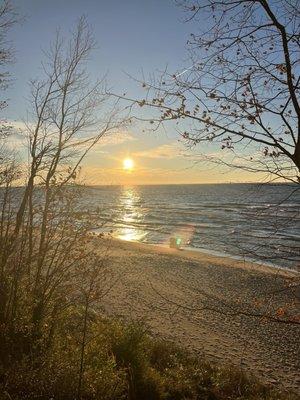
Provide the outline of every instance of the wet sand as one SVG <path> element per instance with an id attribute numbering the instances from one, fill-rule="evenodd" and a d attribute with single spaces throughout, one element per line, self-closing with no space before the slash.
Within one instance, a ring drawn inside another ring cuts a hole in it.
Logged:
<path id="1" fill-rule="evenodd" d="M 110 248 L 104 259 L 107 267 L 114 277 L 113 285 L 101 302 L 101 307 L 105 313 L 144 322 L 149 328 L 152 335 L 170 340 L 210 360 L 227 364 L 232 364 L 268 383 L 273 384 L 281 388 L 292 389 L 300 394 L 300 366 L 299 362 L 300 348 L 300 326 L 271 321 L 287 311 L 290 318 L 299 314 L 299 272 L 286 271 L 202 253 L 114 240 L 102 240 L 95 238 L 91 241 L 101 256 L 104 248 Z M 267 318 L 252 315 L 265 314 Z"/>

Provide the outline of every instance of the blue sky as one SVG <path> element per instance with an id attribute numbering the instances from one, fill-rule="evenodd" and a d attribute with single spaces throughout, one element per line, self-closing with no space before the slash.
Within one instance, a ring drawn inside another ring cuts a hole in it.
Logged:
<path id="1" fill-rule="evenodd" d="M 40 75 L 40 62 L 43 56 L 42 51 L 48 48 L 58 26 L 67 34 L 81 15 L 85 15 L 92 27 L 98 48 L 93 52 L 89 67 L 91 79 L 95 79 L 108 71 L 110 84 L 117 90 L 128 90 L 129 85 L 134 95 L 134 85 L 129 81 L 124 72 L 128 73 L 134 76 L 140 76 L 142 68 L 145 73 L 164 68 L 167 64 L 172 68 L 178 68 L 183 63 L 186 56 L 185 51 L 185 45 L 191 26 L 183 23 L 181 10 L 177 8 L 172 0 L 114 0 L 110 1 L 98 0 L 68 0 L 64 1 L 52 0 L 13 0 L 21 16 L 25 16 L 25 21 L 14 29 L 11 36 L 16 52 L 16 63 L 11 70 L 16 82 L 10 91 L 9 96 L 12 101 L 9 110 L 9 117 L 17 117 L 23 115 L 26 110 L 24 100 L 28 92 L 27 84 L 29 79 Z"/>
<path id="2" fill-rule="evenodd" d="M 85 15 L 93 30 L 98 47 L 93 53 L 89 63 L 88 70 L 93 81 L 107 72 L 109 85 L 118 93 L 128 92 L 132 97 L 139 96 L 139 87 L 126 76 L 125 72 L 139 78 L 143 69 L 146 76 L 150 73 L 164 69 L 167 64 L 171 70 L 177 70 L 186 65 L 187 54 L 185 45 L 190 32 L 195 32 L 198 27 L 183 22 L 183 12 L 175 5 L 173 0 L 64 0 L 13 0 L 20 15 L 24 17 L 24 21 L 15 28 L 10 35 L 16 51 L 16 63 L 10 68 L 14 80 L 12 86 L 7 93 L 10 105 L 6 111 L 7 119 L 17 122 L 25 119 L 29 105 L 26 99 L 28 95 L 28 81 L 41 75 L 40 63 L 43 57 L 43 50 L 47 49 L 58 27 L 67 35 L 81 15 Z M 222 173 L 214 168 L 191 167 L 194 154 L 186 151 L 178 141 L 178 136 L 172 128 L 168 131 L 154 134 L 142 132 L 142 126 L 137 124 L 124 132 L 120 132 L 116 137 L 104 141 L 87 157 L 84 166 L 85 179 L 92 184 L 200 183 L 205 182 L 219 182 L 242 179 Z M 136 167 L 131 173 L 122 171 L 122 160 L 128 155 L 134 159 Z"/>

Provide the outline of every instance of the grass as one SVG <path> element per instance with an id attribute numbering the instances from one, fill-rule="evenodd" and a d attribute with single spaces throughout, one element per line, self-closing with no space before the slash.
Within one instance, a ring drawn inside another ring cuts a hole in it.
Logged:
<path id="1" fill-rule="evenodd" d="M 151 338 L 142 325 L 131 323 L 126 324 L 116 319 L 106 319 L 91 315 L 89 321 L 89 332 L 85 348 L 83 383 L 80 399 L 117 400 L 175 400 L 179 399 L 192 400 L 296 400 L 296 395 L 286 393 L 282 394 L 275 390 L 242 373 L 233 367 L 214 365 L 203 359 L 195 357 L 171 343 Z M 0 400 L 51 399 L 72 400 L 76 398 L 78 380 L 80 345 L 81 341 L 79 313 L 74 310 L 65 316 L 57 333 L 50 351 L 44 349 L 37 358 L 30 355 L 16 358 L 7 365 L 0 365 Z"/>

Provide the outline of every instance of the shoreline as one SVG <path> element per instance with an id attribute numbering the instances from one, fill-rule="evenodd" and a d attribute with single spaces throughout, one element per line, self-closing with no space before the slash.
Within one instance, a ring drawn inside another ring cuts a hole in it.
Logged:
<path id="1" fill-rule="evenodd" d="M 282 267 L 278 265 L 256 261 L 246 257 L 244 259 L 240 256 L 235 256 L 217 252 L 210 250 L 185 247 L 178 249 L 172 249 L 167 244 L 149 243 L 131 240 L 126 240 L 111 236 L 104 236 L 103 239 L 109 241 L 113 241 L 125 244 L 129 246 L 146 250 L 170 254 L 181 257 L 196 259 L 203 262 L 211 262 L 216 263 L 219 265 L 228 266 L 232 267 L 271 273 L 276 275 L 279 274 L 285 276 L 289 276 L 296 277 L 300 276 L 300 270 L 286 267 Z M 97 234 L 93 233 L 91 237 L 97 237 Z"/>

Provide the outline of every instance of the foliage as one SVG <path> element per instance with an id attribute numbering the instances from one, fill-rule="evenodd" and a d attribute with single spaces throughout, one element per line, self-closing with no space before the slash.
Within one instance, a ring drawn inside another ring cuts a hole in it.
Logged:
<path id="1" fill-rule="evenodd" d="M 172 344 L 161 340 L 152 339 L 143 326 L 132 323 L 126 323 L 113 319 L 108 319 L 90 314 L 90 338 L 85 349 L 85 367 L 81 395 L 81 399 L 138 399 L 149 400 L 160 399 L 167 400 L 186 399 L 221 400 L 237 399 L 244 400 L 266 399 L 270 400 L 297 399 L 292 395 L 279 393 L 259 383 L 256 379 L 248 377 L 233 367 L 222 367 L 209 363 L 201 358 L 193 356 Z M 1 399 L 72 399 L 76 398 L 80 348 L 78 344 L 80 316 L 80 310 L 75 307 L 67 312 L 60 321 L 60 327 L 55 336 L 52 347 L 37 359 L 24 355 L 10 360 L 10 364 L 5 366 L 1 363 L 0 384 L 2 395 Z"/>
<path id="2" fill-rule="evenodd" d="M 125 121 L 118 118 L 115 105 L 109 103 L 109 96 L 103 93 L 104 80 L 91 83 L 85 66 L 95 43 L 86 20 L 82 16 L 67 42 L 58 33 L 48 52 L 42 70 L 45 77 L 31 82 L 31 123 L 27 125 L 23 132 L 27 139 L 28 164 L 19 165 L 15 162 L 16 154 L 7 155 L 5 151 L 0 156 L 0 359 L 2 375 L 8 371 L 7 384 L 12 380 L 20 398 L 30 397 L 34 391 L 36 398 L 59 392 L 62 398 L 74 397 L 74 390 L 76 386 L 76 396 L 80 398 L 88 336 L 88 312 L 92 304 L 100 299 L 109 288 L 113 278 L 105 263 L 106 249 L 102 255 L 86 245 L 93 222 L 93 216 L 89 212 L 79 213 L 77 207 L 82 191 L 78 177 L 82 160 L 103 135 L 120 126 Z M 73 303 L 78 306 L 79 327 L 75 347 L 66 347 L 57 338 L 61 323 L 72 310 Z M 6 2 L 0 8 L 0 28 L 11 26 L 10 3 Z M 97 376 L 91 375 L 90 379 L 100 384 L 92 388 L 99 394 L 105 385 L 97 370 Z M 80 354 L 79 366 L 74 358 L 78 347 Z M 105 363 L 103 377 L 111 367 Z M 0 30 L 0 42 L 5 37 Z M 25 184 L 21 187 L 15 187 L 20 182 Z M 11 362 L 15 367 L 10 369 Z M 41 383 L 37 389 L 37 382 Z"/>
<path id="3" fill-rule="evenodd" d="M 93 215 L 79 213 L 77 207 L 82 190 L 77 184 L 80 164 L 87 153 L 103 135 L 119 127 L 125 122 L 118 119 L 116 108 L 111 109 L 107 103 L 109 96 L 101 94 L 103 81 L 91 85 L 85 69 L 87 58 L 95 45 L 86 20 L 82 17 L 67 44 L 58 34 L 48 53 L 43 69 L 44 79 L 31 82 L 32 122 L 25 128 L 28 141 L 28 168 L 17 166 L 13 157 L 1 159 L 0 174 L 0 399 L 123 399 L 202 399 L 212 400 L 265 398 L 270 400 L 285 398 L 233 369 L 220 368 L 191 356 L 171 345 L 153 340 L 141 325 L 100 318 L 97 308 L 102 297 L 108 293 L 116 278 L 109 269 L 106 249 L 102 254 L 92 246 L 89 233 L 93 223 Z M 26 184 L 20 188 L 14 187 L 21 176 Z M 0 14 L 10 9 L 5 2 Z M 99 118 L 99 106 L 106 107 Z"/>

